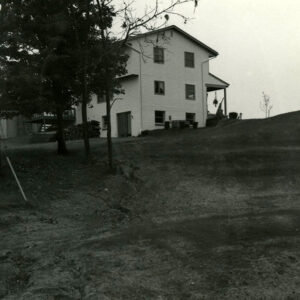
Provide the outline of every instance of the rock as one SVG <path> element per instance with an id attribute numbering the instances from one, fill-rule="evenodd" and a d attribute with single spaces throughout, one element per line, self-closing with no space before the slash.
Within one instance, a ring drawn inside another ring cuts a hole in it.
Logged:
<path id="1" fill-rule="evenodd" d="M 7 294 L 7 290 L 5 285 L 4 282 L 0 281 L 0 299 L 5 298 L 3 297 Z"/>
<path id="2" fill-rule="evenodd" d="M 15 277 L 18 272 L 19 271 L 17 267 L 16 267 L 10 262 L 6 262 L 1 264 L 0 265 L 0 276 L 1 280 L 3 278 L 9 279 L 7 278 Z"/>
<path id="3" fill-rule="evenodd" d="M 100 300 L 98 299 L 105 300 L 109 300 L 110 298 L 108 297 L 96 288 L 95 287 L 87 286 L 84 288 L 84 292 L 85 296 L 84 299 L 87 300 Z"/>
<path id="4" fill-rule="evenodd" d="M 70 300 L 72 299 L 77 300 L 82 299 L 81 295 L 80 295 L 79 291 L 76 290 L 72 288 L 62 287 L 40 287 L 42 288 L 37 288 L 33 290 L 27 292 L 20 298 L 23 300 L 40 300 L 59 299 Z"/>
<path id="5" fill-rule="evenodd" d="M 12 252 L 9 250 L 4 250 L 0 251 L 0 261 L 4 261 L 8 259 L 10 256 Z"/>
<path id="6" fill-rule="evenodd" d="M 89 300 L 100 300 L 98 299 L 104 300 L 108 300 L 112 299 L 108 297 L 102 293 L 90 293 L 92 294 L 88 294 L 87 297 L 86 295 L 84 299 Z"/>

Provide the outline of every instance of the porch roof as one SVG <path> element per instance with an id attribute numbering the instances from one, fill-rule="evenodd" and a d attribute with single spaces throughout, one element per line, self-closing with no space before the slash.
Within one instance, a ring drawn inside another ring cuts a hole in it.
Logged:
<path id="1" fill-rule="evenodd" d="M 207 90 L 208 92 L 222 89 L 226 89 L 230 84 L 228 83 L 216 76 L 211 73 L 209 73 L 208 79 L 206 83 Z"/>
<path id="2" fill-rule="evenodd" d="M 128 74 L 121 76 L 118 77 L 119 80 L 125 80 L 138 78 L 139 76 L 138 74 L 130 73 L 132 74 Z"/>

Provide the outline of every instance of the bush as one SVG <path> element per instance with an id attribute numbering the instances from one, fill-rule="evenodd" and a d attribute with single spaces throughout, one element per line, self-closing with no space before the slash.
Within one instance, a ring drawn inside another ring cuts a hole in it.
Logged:
<path id="1" fill-rule="evenodd" d="M 229 115 L 229 119 L 237 119 L 238 117 L 238 113 L 236 112 L 230 112 Z"/>
<path id="2" fill-rule="evenodd" d="M 189 121 L 185 121 L 181 120 L 183 121 L 179 121 L 180 129 L 189 128 L 190 124 L 190 122 Z"/>
<path id="3" fill-rule="evenodd" d="M 66 139 L 68 140 L 72 140 L 79 139 L 83 138 L 83 125 L 81 124 L 77 124 L 79 125 L 75 125 L 68 127 L 65 131 Z M 100 137 L 100 123 L 97 121 L 93 120 L 89 122 L 88 123 L 88 127 L 89 137 Z"/>
<path id="4" fill-rule="evenodd" d="M 148 130 L 144 130 L 141 132 L 141 136 L 145 136 L 149 135 L 150 131 Z"/>
<path id="5" fill-rule="evenodd" d="M 215 118 L 210 118 L 206 120 L 206 127 L 215 127 L 217 125 L 218 121 L 219 121 L 217 117 L 213 117 Z"/>

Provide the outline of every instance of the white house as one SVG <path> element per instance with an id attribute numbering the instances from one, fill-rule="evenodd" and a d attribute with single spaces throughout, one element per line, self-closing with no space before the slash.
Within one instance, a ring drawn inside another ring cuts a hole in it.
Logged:
<path id="1" fill-rule="evenodd" d="M 209 72 L 209 60 L 217 56 L 218 52 L 209 47 L 176 26 L 170 26 L 165 28 L 145 33 L 130 38 L 127 49 L 129 56 L 127 67 L 128 73 L 120 79 L 126 93 L 114 102 L 111 112 L 112 137 L 125 136 L 138 136 L 143 131 L 163 128 L 165 121 L 178 120 L 187 120 L 197 122 L 199 127 L 205 127 L 207 116 L 207 93 L 220 89 L 224 90 L 224 112 L 227 113 L 226 88 L 230 85 Z M 101 135 L 106 136 L 106 104 L 99 96 L 93 95 L 88 110 L 88 119 L 100 121 L 101 125 Z M 76 114 L 77 123 L 82 123 L 80 106 Z"/>

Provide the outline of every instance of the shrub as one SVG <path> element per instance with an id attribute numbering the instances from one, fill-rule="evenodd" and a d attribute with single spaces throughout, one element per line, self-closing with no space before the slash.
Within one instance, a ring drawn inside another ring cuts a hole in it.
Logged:
<path id="1" fill-rule="evenodd" d="M 74 125 L 67 128 L 65 132 L 66 138 L 68 140 L 81 139 L 83 136 L 83 125 L 81 124 L 77 124 L 79 125 Z M 89 137 L 99 137 L 100 135 L 100 123 L 97 121 L 93 120 L 89 122 L 88 123 L 88 127 Z"/>
<path id="2" fill-rule="evenodd" d="M 229 115 L 229 119 L 237 119 L 238 117 L 238 113 L 236 112 L 230 112 Z"/>
<path id="3" fill-rule="evenodd" d="M 150 131 L 148 130 L 144 130 L 141 132 L 141 136 L 145 136 L 149 135 Z"/>

